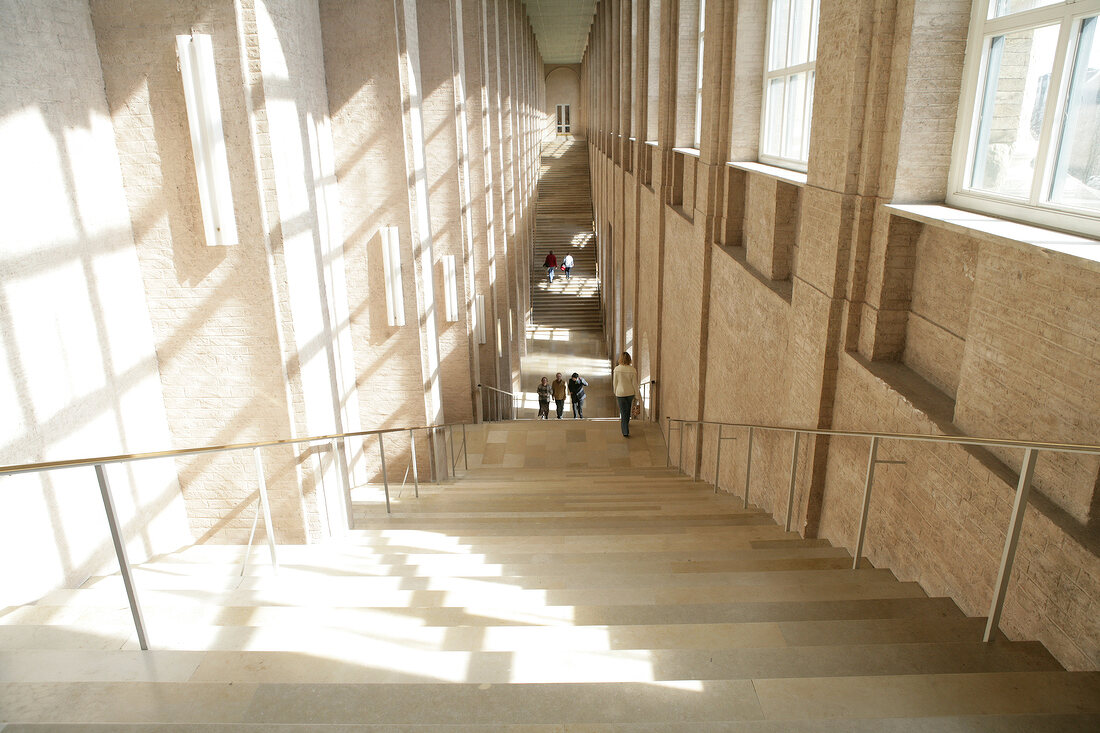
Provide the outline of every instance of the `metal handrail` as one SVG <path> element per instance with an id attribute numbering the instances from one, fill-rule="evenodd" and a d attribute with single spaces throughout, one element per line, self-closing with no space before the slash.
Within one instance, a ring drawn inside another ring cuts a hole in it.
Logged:
<path id="1" fill-rule="evenodd" d="M 512 392 L 487 385 L 484 385 L 479 383 L 476 388 L 489 390 L 488 401 L 487 407 L 490 413 L 487 419 L 491 421 L 501 421 L 507 419 L 515 419 L 515 405 L 516 395 Z M 504 395 L 507 395 L 509 399 L 507 411 L 505 407 Z"/>
<path id="2" fill-rule="evenodd" d="M 639 387 L 641 407 L 641 412 L 640 417 L 643 421 L 648 418 L 649 408 L 647 407 L 646 392 L 646 387 L 650 385 L 657 385 L 657 379 L 650 379 L 640 384 Z"/>
<path id="3" fill-rule="evenodd" d="M 328 442 L 334 456 L 343 448 L 346 452 L 345 441 L 349 438 L 377 436 L 387 515 L 391 512 L 389 487 L 385 459 L 384 434 L 409 432 L 414 482 L 419 497 L 419 481 L 416 463 L 415 431 L 426 430 L 430 441 L 434 433 L 449 428 L 452 434 L 454 425 L 459 424 L 463 430 L 463 455 L 467 467 L 465 432 L 466 422 L 449 424 L 356 431 L 296 438 L 118 455 L 0 466 L 0 476 L 91 466 L 94 467 L 116 554 L 141 649 L 148 650 L 148 639 L 122 532 L 105 467 L 110 464 L 252 449 L 256 468 L 258 489 L 257 506 L 241 571 L 242 575 L 247 567 L 256 528 L 261 512 L 264 520 L 272 568 L 277 574 L 278 564 L 264 470 L 260 450 L 265 447 Z M 350 528 L 353 521 L 350 480 L 346 462 L 340 462 L 340 471 L 347 520 Z M 434 450 L 431 455 L 434 478 L 437 484 L 445 467 L 435 470 L 437 456 Z M 452 474 L 457 463 L 455 458 L 450 467 Z M 447 434 L 443 438 L 446 450 Z"/>
<path id="4" fill-rule="evenodd" d="M 687 420 L 668 417 L 666 425 L 666 465 L 671 466 L 670 453 L 671 434 L 674 421 L 680 434 L 680 445 L 677 467 L 682 473 L 683 435 L 685 425 L 694 425 L 697 432 L 696 448 L 697 456 L 702 444 L 698 434 L 706 424 L 718 427 L 717 458 L 715 472 L 715 492 L 718 488 L 720 472 L 721 444 L 723 427 L 748 428 L 748 440 L 743 502 L 748 507 L 754 433 L 758 430 L 789 433 L 794 435 L 792 452 L 785 525 L 786 532 L 791 530 L 799 444 L 802 434 L 871 438 L 858 533 L 853 554 L 853 569 L 859 569 L 866 532 L 875 467 L 880 464 L 900 464 L 904 461 L 878 459 L 879 443 L 884 440 L 894 440 L 1025 449 L 997 579 L 983 638 L 987 642 L 993 640 L 1003 610 L 1034 472 L 1038 451 L 1092 454 L 1100 455 L 1100 445 L 960 436 L 840 430 L 698 420 Z M 697 478 L 698 458 L 693 465 L 693 477 Z"/>

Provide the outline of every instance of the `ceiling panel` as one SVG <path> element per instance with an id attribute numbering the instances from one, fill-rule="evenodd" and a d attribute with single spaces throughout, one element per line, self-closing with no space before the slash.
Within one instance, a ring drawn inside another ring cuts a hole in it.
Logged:
<path id="1" fill-rule="evenodd" d="M 524 0 L 532 28 L 537 38 L 539 47 L 544 63 L 553 64 L 580 63 L 587 44 L 587 39 L 595 10 L 596 0 Z"/>

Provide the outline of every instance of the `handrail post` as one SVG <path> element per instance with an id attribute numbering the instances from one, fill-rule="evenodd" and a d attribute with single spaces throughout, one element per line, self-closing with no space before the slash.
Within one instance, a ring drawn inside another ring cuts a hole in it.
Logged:
<path id="1" fill-rule="evenodd" d="M 722 429 L 723 425 L 719 422 L 716 443 L 716 461 L 714 491 L 715 495 L 719 493 L 719 476 L 721 452 Z"/>
<path id="2" fill-rule="evenodd" d="M 462 442 L 463 448 L 464 470 L 468 470 L 468 455 L 467 448 L 466 429 L 466 425 L 464 422 L 462 425 Z"/>
<path id="3" fill-rule="evenodd" d="M 438 426 L 428 427 L 430 439 L 431 450 L 433 458 L 434 475 L 434 482 L 439 485 L 441 482 L 442 467 L 440 466 L 438 446 Z"/>
<path id="4" fill-rule="evenodd" d="M 754 433 L 754 427 L 750 426 L 749 428 L 745 478 L 744 487 L 744 506 L 747 508 L 749 504 L 749 494 L 752 459 L 752 453 Z"/>
<path id="5" fill-rule="evenodd" d="M 702 421 L 696 421 L 695 426 L 695 438 L 696 442 L 694 459 L 693 460 L 693 471 L 692 476 L 695 481 L 699 480 L 701 457 L 703 434 L 703 425 Z"/>
<path id="6" fill-rule="evenodd" d="M 671 436 L 671 416 L 666 417 L 666 468 L 671 466 L 670 454 Z"/>
<path id="7" fill-rule="evenodd" d="M 260 502 L 262 507 L 271 563 L 274 573 L 278 573 L 278 564 L 276 554 L 275 541 L 265 477 L 260 450 L 260 447 L 254 447 L 253 452 L 256 469 Z"/>
<path id="8" fill-rule="evenodd" d="M 998 627 L 1006 596 L 1019 538 L 1021 533 L 1023 517 L 1026 509 L 1037 456 L 1036 450 L 1028 446 L 1025 451 L 1019 476 L 1019 480 L 997 581 L 983 640 L 987 642 L 991 641 Z"/>
<path id="9" fill-rule="evenodd" d="M 104 464 L 97 463 L 94 467 L 115 550 L 137 634 L 140 650 L 149 650 L 144 620 L 139 602 L 125 545 L 110 489 L 109 483 L 105 470 Z"/>
<path id="10" fill-rule="evenodd" d="M 386 506 L 386 510 L 387 514 L 391 514 L 390 496 L 384 449 L 384 445 L 383 432 L 377 433 L 381 469 L 383 481 Z"/>
<path id="11" fill-rule="evenodd" d="M 448 433 L 450 447 L 448 451 L 449 463 L 451 475 L 454 475 L 457 461 L 455 455 L 455 449 L 453 443 L 454 438 L 453 433 L 453 424 L 447 426 L 447 435 Z"/>
<path id="12" fill-rule="evenodd" d="M 791 531 L 791 527 L 794 497 L 796 482 L 798 451 L 801 433 L 795 430 L 791 462 L 790 480 L 785 525 L 785 531 Z"/>
<path id="13" fill-rule="evenodd" d="M 853 562 L 853 570 L 859 569 L 860 562 L 865 538 L 866 526 L 869 514 L 869 504 L 873 483 L 880 436 L 874 436 L 871 442 L 868 459 L 861 515 Z"/>
<path id="14" fill-rule="evenodd" d="M 342 439 L 334 438 L 330 440 L 330 448 L 335 466 L 341 483 L 341 491 L 344 501 L 344 507 L 347 515 L 346 518 L 347 529 L 351 529 L 352 520 L 350 494 L 350 477 L 347 471 L 347 464 L 342 458 L 340 449 L 338 444 L 338 440 L 342 443 Z"/>
<path id="15" fill-rule="evenodd" d="M 411 462 L 414 481 L 414 492 L 417 499 L 419 496 L 419 490 L 418 469 L 417 465 L 415 433 L 413 429 L 409 429 L 411 453 Z"/>
<path id="16" fill-rule="evenodd" d="M 676 455 L 676 466 L 682 474 L 684 471 L 684 427 L 685 423 L 680 419 L 680 451 Z"/>

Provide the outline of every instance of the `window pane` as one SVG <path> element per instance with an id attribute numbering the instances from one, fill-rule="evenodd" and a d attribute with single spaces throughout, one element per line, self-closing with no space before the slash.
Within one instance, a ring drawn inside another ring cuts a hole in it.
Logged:
<path id="1" fill-rule="evenodd" d="M 787 53 L 787 36 L 789 0 L 772 0 L 769 23 L 770 39 L 768 53 L 768 70 L 776 70 L 784 67 Z"/>
<path id="2" fill-rule="evenodd" d="M 1082 21 L 1072 68 L 1071 82 L 1050 196 L 1052 202 L 1063 205 L 1100 211 L 1100 43 L 1096 42 L 1097 16 Z"/>
<path id="3" fill-rule="evenodd" d="M 1041 7 L 1057 4 L 1061 4 L 1064 0 L 990 0 L 989 6 L 988 19 L 997 18 Z"/>
<path id="4" fill-rule="evenodd" d="M 808 161 L 810 135 L 815 81 L 815 71 L 809 73 L 809 86 L 806 97 L 807 99 L 805 117 L 803 129 L 802 150 L 799 159 L 803 161 Z"/>
<path id="5" fill-rule="evenodd" d="M 766 110 L 763 151 L 765 155 L 778 156 L 782 155 L 780 145 L 784 88 L 785 82 L 784 78 L 770 79 L 767 89 Z"/>
<path id="6" fill-rule="evenodd" d="M 805 98 L 807 74 L 803 72 L 788 77 L 786 93 L 786 108 L 783 127 L 783 157 L 796 160 L 801 158 L 802 148 Z"/>
<path id="7" fill-rule="evenodd" d="M 788 55 L 787 66 L 793 66 L 805 63 L 809 60 L 809 54 L 813 0 L 790 0 L 791 4 L 790 31 L 788 42 Z"/>
<path id="8" fill-rule="evenodd" d="M 809 60 L 816 61 L 816 56 L 818 36 L 818 27 L 820 11 L 819 4 L 819 0 L 813 0 L 813 12 L 810 24 L 810 33 L 811 31 Z"/>
<path id="9" fill-rule="evenodd" d="M 1059 29 L 1057 25 L 1038 27 L 991 38 L 986 75 L 979 87 L 984 91 L 980 112 L 970 186 L 974 188 L 1012 197 L 1029 198 L 1034 177 L 1034 167 Z"/>

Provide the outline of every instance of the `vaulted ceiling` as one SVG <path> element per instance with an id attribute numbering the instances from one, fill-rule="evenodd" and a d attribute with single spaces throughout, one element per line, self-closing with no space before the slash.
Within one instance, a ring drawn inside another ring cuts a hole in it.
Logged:
<path id="1" fill-rule="evenodd" d="M 596 0 L 524 0 L 528 16 L 535 34 L 544 63 L 549 64 L 568 64 L 581 62 L 595 11 Z"/>

